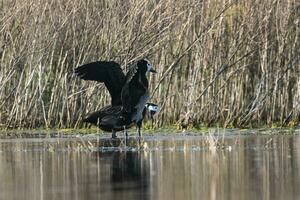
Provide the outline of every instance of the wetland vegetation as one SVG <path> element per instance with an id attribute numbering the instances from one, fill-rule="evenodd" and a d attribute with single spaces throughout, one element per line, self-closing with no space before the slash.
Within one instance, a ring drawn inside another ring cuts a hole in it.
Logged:
<path id="1" fill-rule="evenodd" d="M 74 76 L 73 69 L 81 64 L 97 60 L 116 60 L 124 66 L 141 57 L 148 57 L 159 72 L 155 77 L 150 77 L 151 101 L 162 106 L 156 121 L 156 127 L 173 124 L 189 124 L 196 127 L 201 123 L 206 126 L 235 127 L 247 127 L 265 125 L 270 126 L 291 126 L 299 124 L 300 114 L 300 58 L 299 28 L 300 6 L 297 0 L 209 0 L 205 1 L 193 0 L 173 0 L 159 1 L 137 0 L 126 2 L 115 0 L 67 0 L 55 2 L 51 0 L 1 0 L 0 8 L 0 126 L 6 128 L 78 128 L 83 126 L 81 120 L 88 113 L 96 110 L 110 103 L 109 95 L 102 84 L 81 81 Z"/>

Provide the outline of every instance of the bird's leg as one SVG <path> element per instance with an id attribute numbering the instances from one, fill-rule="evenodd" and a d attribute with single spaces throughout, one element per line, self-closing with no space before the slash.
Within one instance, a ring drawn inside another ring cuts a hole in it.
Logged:
<path id="1" fill-rule="evenodd" d="M 123 126 L 124 130 L 125 140 L 124 139 L 125 143 L 126 144 L 124 144 L 126 148 L 127 144 L 128 135 L 127 131 L 126 126 Z"/>
<path id="2" fill-rule="evenodd" d="M 124 130 L 124 134 L 126 138 L 128 137 L 128 133 L 126 127 L 127 126 L 123 126 Z"/>
<path id="3" fill-rule="evenodd" d="M 154 118 L 153 120 L 153 115 L 151 115 L 151 127 L 153 130 Z"/>
<path id="4" fill-rule="evenodd" d="M 141 127 L 139 125 L 138 130 L 139 139 L 141 136 Z"/>
<path id="5" fill-rule="evenodd" d="M 141 136 L 141 131 L 142 121 L 138 121 L 137 123 L 138 133 L 140 139 Z"/>
<path id="6" fill-rule="evenodd" d="M 112 138 L 116 138 L 117 136 L 116 135 L 116 131 L 114 130 L 112 130 Z"/>

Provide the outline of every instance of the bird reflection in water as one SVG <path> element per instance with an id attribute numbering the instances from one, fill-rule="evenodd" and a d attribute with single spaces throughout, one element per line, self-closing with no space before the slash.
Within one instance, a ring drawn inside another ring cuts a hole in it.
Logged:
<path id="1" fill-rule="evenodd" d="M 97 154 L 100 158 L 100 162 L 107 164 L 109 164 L 111 170 L 110 175 L 111 192 L 114 197 L 121 196 L 126 193 L 126 196 L 130 192 L 133 199 L 146 199 L 149 195 L 149 187 L 150 183 L 149 176 L 149 164 L 145 158 L 142 152 L 134 151 L 125 151 L 121 152 L 98 152 Z"/>

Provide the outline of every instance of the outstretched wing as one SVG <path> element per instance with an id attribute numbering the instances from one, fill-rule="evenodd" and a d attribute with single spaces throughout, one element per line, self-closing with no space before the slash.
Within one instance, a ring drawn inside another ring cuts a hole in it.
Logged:
<path id="1" fill-rule="evenodd" d="M 130 91 L 130 87 L 129 85 L 133 78 L 136 74 L 138 69 L 137 63 L 133 63 L 129 68 L 128 72 L 126 74 L 125 80 L 125 84 L 122 89 L 121 93 L 121 97 L 122 105 L 124 109 L 125 112 L 130 113 L 132 112 L 132 106 L 133 102 L 132 101 L 132 97 Z"/>
<path id="2" fill-rule="evenodd" d="M 125 112 L 127 113 L 131 113 L 132 111 L 132 99 L 129 88 L 129 84 L 127 83 L 126 83 L 123 88 L 121 92 L 121 99 L 122 105 L 123 107 Z"/>
<path id="3" fill-rule="evenodd" d="M 80 66 L 75 69 L 75 74 L 84 80 L 91 80 L 95 81 L 104 82 L 104 83 L 108 90 L 110 94 L 112 99 L 111 104 L 112 102 L 112 106 L 120 105 L 121 103 L 121 93 L 123 85 L 125 84 L 126 80 L 125 76 L 119 64 L 113 61 L 96 61 L 98 62 L 94 62 Z"/>

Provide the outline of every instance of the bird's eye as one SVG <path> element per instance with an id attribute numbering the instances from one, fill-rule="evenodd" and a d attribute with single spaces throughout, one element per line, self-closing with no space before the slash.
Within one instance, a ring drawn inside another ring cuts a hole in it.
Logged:
<path id="1" fill-rule="evenodd" d="M 147 63 L 147 70 L 149 71 L 152 67 L 153 66 L 149 63 Z"/>

